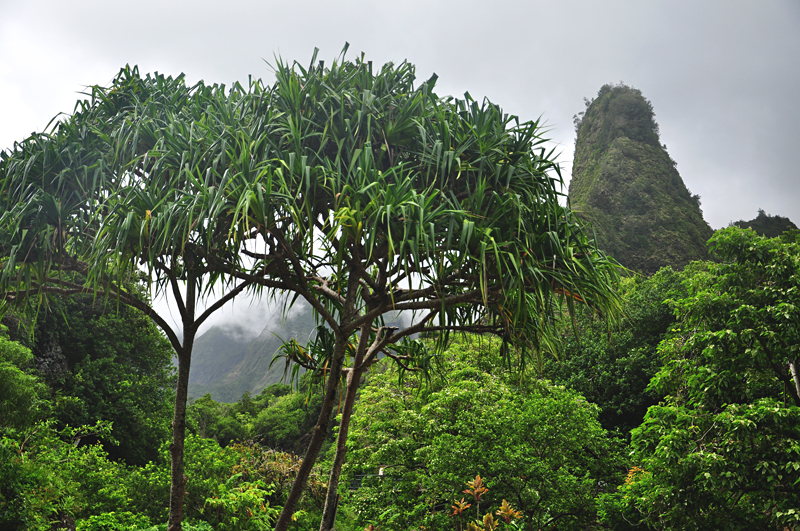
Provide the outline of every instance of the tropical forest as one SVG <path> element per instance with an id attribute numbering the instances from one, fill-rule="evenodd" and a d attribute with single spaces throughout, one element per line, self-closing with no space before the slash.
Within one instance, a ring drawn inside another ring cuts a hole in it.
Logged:
<path id="1" fill-rule="evenodd" d="M 542 121 L 524 121 L 485 98 L 439 96 L 436 75 L 422 81 L 408 62 L 376 66 L 362 54 L 349 60 L 346 47 L 334 61 L 275 62 L 273 82 L 207 84 L 124 66 L 107 86 L 90 86 L 73 110 L 0 154 L 0 530 L 281 531 L 800 530 L 800 232 L 790 219 L 753 207 L 756 217 L 713 230 L 703 218 L 700 197 L 688 189 L 661 139 L 653 105 L 635 87 L 605 84 L 575 117 L 575 155 L 568 187 Z M 214 319 L 236 300 L 271 308 L 255 334 Z"/>

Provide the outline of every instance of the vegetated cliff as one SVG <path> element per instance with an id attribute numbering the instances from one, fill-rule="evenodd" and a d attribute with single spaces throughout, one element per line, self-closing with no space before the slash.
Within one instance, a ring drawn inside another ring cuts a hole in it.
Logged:
<path id="1" fill-rule="evenodd" d="M 586 100 L 587 109 L 576 118 L 577 138 L 569 196 L 573 210 L 594 228 L 599 246 L 616 258 L 622 265 L 650 275 L 666 265 L 679 269 L 691 261 L 708 257 L 706 243 L 714 231 L 703 219 L 698 196 L 692 196 L 678 173 L 675 163 L 661 144 L 652 106 L 639 90 L 621 84 L 603 86 L 594 100 Z"/>
<path id="2" fill-rule="evenodd" d="M 257 338 L 247 337 L 243 331 L 233 326 L 214 326 L 196 339 L 189 381 L 189 395 L 196 398 L 208 393 L 218 402 L 235 402 L 247 391 L 255 395 L 269 385 L 280 382 L 284 376 L 285 363 L 280 359 L 270 367 L 273 358 L 281 345 L 281 339 L 288 340 L 293 337 L 302 344 L 306 343 L 315 326 L 314 319 L 309 307 L 298 312 L 294 312 L 282 318 L 277 310 Z"/>
<path id="3" fill-rule="evenodd" d="M 763 209 L 759 209 L 757 217 L 749 221 L 740 220 L 731 224 L 743 228 L 751 228 L 760 235 L 765 237 L 772 238 L 779 236 L 784 232 L 792 229 L 796 230 L 799 228 L 788 218 L 777 215 L 768 215 Z"/>

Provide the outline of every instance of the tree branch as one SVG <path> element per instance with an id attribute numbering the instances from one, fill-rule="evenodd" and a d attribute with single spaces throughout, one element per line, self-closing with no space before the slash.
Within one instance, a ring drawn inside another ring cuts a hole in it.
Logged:
<path id="1" fill-rule="evenodd" d="M 201 325 L 208 317 L 242 292 L 243 290 L 251 285 L 250 283 L 244 282 L 237 286 L 232 290 L 224 295 L 213 304 L 206 309 L 196 320 L 195 322 L 197 326 Z"/>
<path id="2" fill-rule="evenodd" d="M 767 355 L 770 366 L 780 381 L 789 387 L 795 388 L 795 392 L 791 394 L 796 406 L 800 406 L 800 395 L 797 391 L 794 380 L 786 374 L 786 369 L 781 370 L 780 366 L 775 363 L 773 354 L 771 350 L 762 339 L 758 337 L 759 342 Z"/>

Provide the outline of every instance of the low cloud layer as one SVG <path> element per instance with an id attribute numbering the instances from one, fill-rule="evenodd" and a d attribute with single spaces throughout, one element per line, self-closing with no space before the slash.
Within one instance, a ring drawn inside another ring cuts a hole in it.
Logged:
<path id="1" fill-rule="evenodd" d="M 227 334 L 235 337 L 241 341 L 253 340 L 266 330 L 271 331 L 277 331 L 285 319 L 294 317 L 301 313 L 310 311 L 310 307 L 305 303 L 299 300 L 293 307 L 286 307 L 285 298 L 274 299 L 265 295 L 260 297 L 243 294 L 227 304 L 210 316 L 200 327 L 198 337 L 213 327 L 218 326 L 224 328 Z M 180 328 L 180 317 L 171 294 L 154 298 L 154 308 L 178 332 Z M 199 314 L 222 293 L 212 295 L 200 305 Z"/>
<path id="2" fill-rule="evenodd" d="M 58 112 L 69 112 L 86 85 L 107 83 L 123 64 L 138 64 L 142 71 L 185 72 L 189 80 L 229 83 L 252 76 L 272 78 L 266 63 L 279 54 L 286 60 L 308 61 L 315 46 L 321 49 L 320 57 L 330 62 L 348 40 L 351 44 L 350 58 L 363 51 L 377 64 L 406 59 L 416 64 L 420 79 L 439 73 L 439 94 L 487 96 L 523 119 L 543 118 L 563 163 L 565 179 L 569 179 L 574 143 L 572 116 L 583 109 L 583 97 L 592 97 L 602 84 L 622 81 L 637 88 L 653 103 L 663 139 L 689 188 L 702 196 L 705 217 L 715 229 L 736 220 L 754 218 L 759 208 L 800 221 L 800 195 L 794 154 L 800 135 L 800 71 L 795 64 L 800 53 L 800 3 L 790 0 L 758 3 L 741 0 L 636 2 L 512 1 L 369 2 L 365 0 L 280 2 L 241 0 L 223 4 L 207 1 L 142 0 L 135 5 L 95 0 L 74 1 L 32 0 L 23 3 L 0 0 L 0 148 L 8 147 L 34 130 L 41 130 Z"/>

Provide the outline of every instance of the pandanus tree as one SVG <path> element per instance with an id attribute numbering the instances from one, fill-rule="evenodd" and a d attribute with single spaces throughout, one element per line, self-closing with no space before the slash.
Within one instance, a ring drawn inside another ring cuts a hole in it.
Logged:
<path id="1" fill-rule="evenodd" d="M 214 310 L 244 290 L 308 302 L 321 324 L 316 339 L 306 347 L 287 342 L 286 357 L 324 377 L 323 405 L 302 464 L 275 529 L 286 529 L 323 443 L 341 384 L 342 416 L 321 529 L 331 529 L 350 413 L 362 373 L 380 356 L 388 356 L 407 369 L 426 368 L 454 331 L 498 334 L 505 342 L 506 361 L 522 365 L 553 345 L 551 327 L 556 313 L 579 302 L 606 314 L 617 310 L 615 265 L 588 239 L 569 208 L 559 203 L 561 178 L 552 153 L 545 150 L 539 122 L 523 122 L 485 100 L 441 98 L 434 93 L 435 76 L 416 87 L 412 64 L 388 64 L 375 72 L 369 61 L 338 59 L 328 68 L 315 55 L 309 67 L 277 61 L 273 85 L 251 80 L 247 86 L 186 86 L 181 77 L 140 76 L 136 69 L 124 68 L 108 88 L 94 87 L 90 99 L 48 134 L 31 137 L 2 156 L 3 287 L 7 300 L 37 294 L 93 289 L 140 308 L 165 330 L 179 356 L 179 382 L 175 408 L 170 529 L 180 529 L 185 400 L 192 341 L 198 325 Z M 175 293 L 183 323 L 182 338 L 147 305 L 130 297 L 119 282 L 137 268 L 148 270 L 156 291 Z M 197 301 L 215 288 L 225 295 L 198 316 Z M 386 326 L 384 317 L 400 310 L 413 317 L 404 328 Z M 433 350 L 412 339 L 420 333 L 437 338 Z M 64 271 L 81 273 L 80 284 Z"/>
<path id="2" fill-rule="evenodd" d="M 204 108 L 215 101 L 234 106 L 221 87 L 186 86 L 181 77 L 173 79 L 158 75 L 142 79 L 136 69 L 124 68 L 108 88 L 93 87 L 90 100 L 78 103 L 75 114 L 57 123 L 50 133 L 34 135 L 3 153 L 0 162 L 1 209 L 0 224 L 3 263 L 1 279 L 4 301 L 30 306 L 31 300 L 46 301 L 47 294 L 68 295 L 88 292 L 107 297 L 141 310 L 159 325 L 175 350 L 178 362 L 178 375 L 172 431 L 171 460 L 170 529 L 180 529 L 185 483 L 183 449 L 188 380 L 193 342 L 200 325 L 213 313 L 252 284 L 222 277 L 204 257 L 208 255 L 223 257 L 237 251 L 228 243 L 225 205 L 211 173 L 226 165 L 224 149 L 204 144 L 210 132 L 197 125 L 210 116 Z M 181 322 L 176 327 L 130 288 L 130 282 L 146 271 L 156 295 L 171 293 Z M 206 295 L 217 286 L 217 294 L 207 307 L 202 307 Z M 223 160 L 206 161 L 207 157 L 221 154 Z"/>

